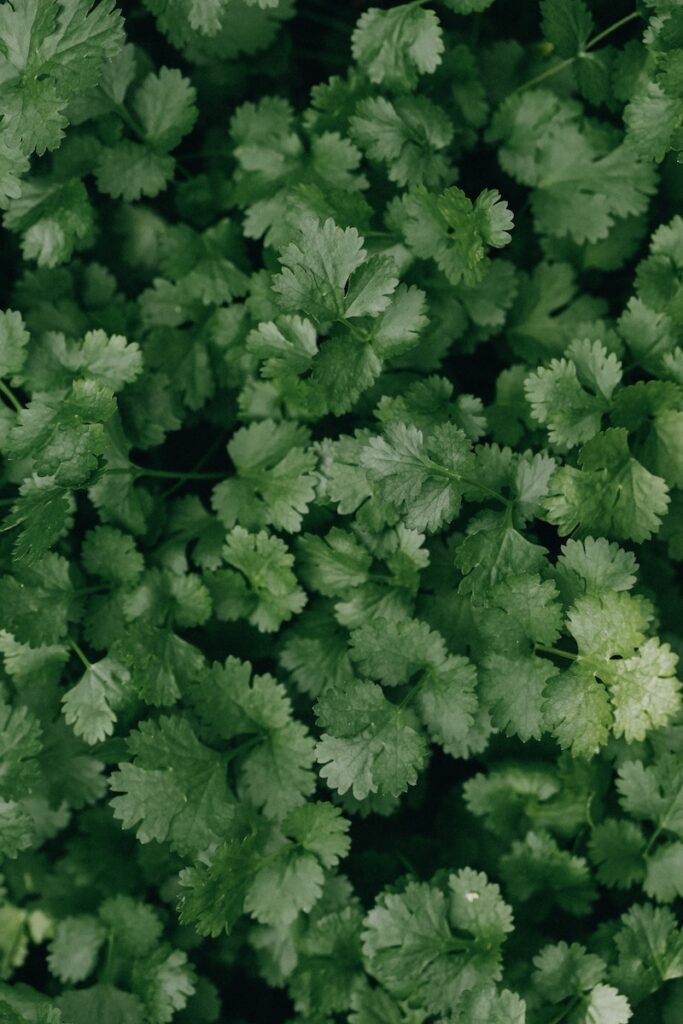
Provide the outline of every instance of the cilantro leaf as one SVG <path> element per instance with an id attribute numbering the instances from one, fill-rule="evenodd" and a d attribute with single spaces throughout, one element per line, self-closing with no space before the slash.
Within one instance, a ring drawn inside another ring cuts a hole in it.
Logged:
<path id="1" fill-rule="evenodd" d="M 269 817 L 279 819 L 310 796 L 314 787 L 314 777 L 311 771 L 314 745 L 303 724 L 293 718 L 291 703 L 282 684 L 269 675 L 257 675 L 250 679 L 250 666 L 229 657 L 223 666 L 214 665 L 211 672 L 199 680 L 192 692 L 192 700 L 209 735 L 228 741 L 237 737 L 243 745 L 242 752 L 239 745 L 230 752 L 238 757 L 239 792 Z"/>
<path id="2" fill-rule="evenodd" d="M 298 586 L 292 567 L 294 560 L 283 541 L 263 531 L 253 535 L 237 525 L 229 534 L 222 553 L 225 561 L 239 571 L 224 579 L 237 602 L 233 610 L 226 607 L 226 618 L 246 617 L 262 632 L 274 632 L 280 625 L 302 610 L 306 602 L 306 595 Z"/>
<path id="3" fill-rule="evenodd" d="M 319 725 L 325 730 L 316 748 L 316 759 L 322 766 L 320 773 L 330 787 L 343 794 L 351 790 L 355 798 L 362 799 L 372 792 L 398 795 L 414 783 L 425 760 L 426 748 L 422 736 L 412 725 L 409 711 L 388 701 L 378 685 L 366 681 L 354 680 L 337 691 L 327 690 L 320 696 L 316 705 L 316 715 Z"/>
<path id="4" fill-rule="evenodd" d="M 274 278 L 273 285 L 284 311 L 301 311 L 319 324 L 340 318 L 369 315 L 375 316 L 388 306 L 390 296 L 398 284 L 391 261 L 379 257 L 369 260 L 363 245 L 363 239 L 354 228 L 340 228 L 329 218 L 323 224 L 311 217 L 304 219 L 299 228 L 297 241 L 289 244 L 279 257 L 284 270 Z"/>
<path id="5" fill-rule="evenodd" d="M 111 787 L 117 795 L 111 801 L 115 816 L 121 821 L 124 828 L 136 828 L 138 840 L 143 843 L 168 841 L 180 853 L 196 852 L 219 840 L 231 818 L 233 809 L 220 756 L 197 739 L 188 723 L 180 718 L 163 717 L 156 721 L 143 721 L 127 740 L 132 760 L 121 763 L 111 778 Z"/>
<path id="6" fill-rule="evenodd" d="M 409 89 L 415 86 L 419 74 L 433 73 L 440 62 L 444 48 L 438 19 L 432 11 L 405 4 L 389 10 L 372 8 L 364 12 L 357 22 L 352 38 L 352 50 L 354 58 L 374 84 L 383 84 L 388 88 Z"/>
<path id="7" fill-rule="evenodd" d="M 373 437 L 361 452 L 360 461 L 371 480 L 375 481 L 382 500 L 404 511 L 406 524 L 412 529 L 433 531 L 456 516 L 459 510 L 467 476 L 473 467 L 471 445 L 462 431 L 449 425 L 439 426 L 425 438 L 421 430 L 402 423 L 392 423 L 387 426 L 385 438 Z"/>
<path id="8" fill-rule="evenodd" d="M 403 893 L 384 893 L 366 917 L 363 938 L 363 949 L 371 973 L 393 996 L 409 999 L 424 1010 L 431 1013 L 446 1012 L 472 989 L 498 977 L 501 949 L 507 933 L 512 930 L 512 913 L 502 898 L 498 886 L 488 881 L 485 875 L 466 868 L 449 876 L 446 891 L 423 883 L 409 882 Z"/>
<path id="9" fill-rule="evenodd" d="M 350 121 L 350 129 L 355 140 L 371 159 L 386 164 L 388 178 L 400 185 L 438 187 L 452 180 L 452 171 L 444 152 L 453 139 L 453 126 L 442 110 L 424 97 L 402 97 L 392 100 L 379 96 L 362 99 Z"/>
<path id="10" fill-rule="evenodd" d="M 473 203 L 460 188 L 452 187 L 437 195 L 430 193 L 423 187 L 417 187 L 397 201 L 391 212 L 392 221 L 403 235 L 409 248 L 421 259 L 433 259 L 451 283 L 476 284 L 485 272 L 487 247 L 501 248 L 509 243 L 514 218 L 497 190 L 484 190 Z"/>
<path id="11" fill-rule="evenodd" d="M 236 433 L 228 445 L 228 451 L 237 471 L 237 476 L 220 483 L 213 491 L 212 505 L 226 527 L 231 528 L 238 522 L 249 529 L 258 529 L 268 525 L 291 532 L 300 530 L 302 517 L 315 495 L 315 480 L 313 473 L 316 461 L 313 453 L 305 448 L 308 438 L 307 430 L 293 423 L 279 423 L 266 419 L 243 428 Z"/>
<path id="12" fill-rule="evenodd" d="M 601 532 L 613 537 L 642 541 L 656 533 L 669 503 L 668 487 L 663 479 L 651 473 L 630 455 L 626 429 L 610 428 L 584 445 L 579 455 L 579 469 L 566 465 L 558 469 L 551 482 L 551 491 L 548 500 L 548 517 L 565 535 L 580 527 L 582 532 Z"/>

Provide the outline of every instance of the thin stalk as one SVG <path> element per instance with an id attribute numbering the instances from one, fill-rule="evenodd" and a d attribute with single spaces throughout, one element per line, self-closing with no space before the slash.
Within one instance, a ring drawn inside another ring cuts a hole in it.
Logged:
<path id="1" fill-rule="evenodd" d="M 118 467 L 106 470 L 106 474 L 126 474 L 133 475 L 137 478 L 146 477 L 173 480 L 217 480 L 224 479 L 228 475 L 226 471 L 198 472 L 181 472 L 159 469 L 147 468 L 131 463 L 129 467 Z"/>
<path id="2" fill-rule="evenodd" d="M 515 89 L 513 93 L 522 91 L 534 86 L 559 73 L 591 50 L 609 36 L 640 16 L 638 11 L 634 11 L 615 22 L 590 39 L 583 50 L 572 57 L 564 59 Z"/>
<path id="3" fill-rule="evenodd" d="M 607 28 L 592 38 L 586 45 L 586 51 L 590 50 L 605 38 L 633 20 L 640 16 L 639 11 L 634 11 L 615 22 Z"/>
<path id="4" fill-rule="evenodd" d="M 118 104 L 113 104 L 115 110 L 134 135 L 142 142 L 146 142 L 146 137 L 142 128 L 135 120 L 123 104 Z"/>
<path id="5" fill-rule="evenodd" d="M 211 444 L 204 452 L 192 468 L 192 472 L 200 471 L 204 465 L 208 462 L 216 451 L 224 442 L 228 436 L 227 432 L 221 432 L 214 440 Z M 165 500 L 182 487 L 184 480 L 178 480 L 169 488 L 164 491 L 161 496 Z"/>
<path id="6" fill-rule="evenodd" d="M 646 861 L 648 859 L 656 842 L 661 834 L 662 830 L 662 825 L 660 824 L 655 829 L 651 835 L 645 848 L 643 856 Z"/>
<path id="7" fill-rule="evenodd" d="M 22 411 L 22 405 L 16 397 L 13 392 L 5 382 L 0 379 L 0 393 L 4 396 L 18 414 Z"/>
<path id="8" fill-rule="evenodd" d="M 462 475 L 450 470 L 445 467 L 435 466 L 432 471 L 453 481 L 471 487 L 478 489 L 492 498 L 509 508 L 509 501 L 499 492 L 478 481 Z"/>
<path id="9" fill-rule="evenodd" d="M 565 651 L 556 647 L 537 643 L 534 646 L 536 652 L 549 654 L 565 658 L 574 661 L 578 660 L 579 656 L 570 652 Z"/>
<path id="10" fill-rule="evenodd" d="M 351 333 L 354 337 L 361 341 L 366 341 L 367 339 L 365 335 L 353 324 L 346 318 L 342 317 L 338 317 L 338 322 L 344 325 Z"/>
<path id="11" fill-rule="evenodd" d="M 568 1017 L 571 1012 L 578 1007 L 581 1001 L 580 997 L 575 997 L 564 1009 L 549 1022 L 549 1024 L 559 1024 Z"/>
<path id="12" fill-rule="evenodd" d="M 80 647 L 74 640 L 70 640 L 70 646 L 72 650 L 77 656 L 87 670 L 89 670 L 92 668 L 92 664 Z"/>

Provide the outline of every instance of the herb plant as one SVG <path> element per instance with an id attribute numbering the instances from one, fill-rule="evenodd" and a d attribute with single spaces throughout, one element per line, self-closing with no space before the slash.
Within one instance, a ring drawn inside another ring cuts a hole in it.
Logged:
<path id="1" fill-rule="evenodd" d="M 683 725 L 677 663 L 681 647 L 683 522 L 683 10 L 679 0 L 427 0 L 371 7 L 285 0 L 94 0 L 4 0 L 0 5 L 0 206 L 3 211 L 0 343 L 0 1024 L 679 1024 L 683 1017 Z"/>

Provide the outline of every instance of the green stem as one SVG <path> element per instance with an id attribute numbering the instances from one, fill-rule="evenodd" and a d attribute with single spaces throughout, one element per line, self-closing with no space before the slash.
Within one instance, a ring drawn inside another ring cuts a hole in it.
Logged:
<path id="1" fill-rule="evenodd" d="M 580 997 L 575 997 L 562 1011 L 548 1022 L 548 1024 L 559 1024 L 568 1017 L 571 1012 L 579 1006 L 581 1001 Z"/>
<path id="2" fill-rule="evenodd" d="M 646 861 L 648 859 L 656 842 L 661 834 L 664 825 L 658 824 L 649 839 L 644 851 L 643 857 Z"/>
<path id="3" fill-rule="evenodd" d="M 70 640 L 70 646 L 72 650 L 82 662 L 87 671 L 92 668 L 92 664 L 87 657 L 78 644 L 74 640 Z"/>
<path id="4" fill-rule="evenodd" d="M 354 337 L 363 342 L 367 340 L 366 336 L 358 330 L 358 328 L 347 319 L 343 317 L 339 317 L 338 322 L 344 325 L 351 333 Z"/>
<path id="5" fill-rule="evenodd" d="M 420 676 L 417 682 L 415 682 L 408 692 L 402 699 L 399 704 L 395 706 L 398 711 L 402 710 L 414 697 L 421 687 L 424 681 L 425 672 L 421 672 Z"/>
<path id="6" fill-rule="evenodd" d="M 227 438 L 228 432 L 224 431 L 219 433 L 211 444 L 204 452 L 192 468 L 192 472 L 198 472 L 208 462 L 216 451 L 224 442 Z M 166 500 L 183 486 L 183 480 L 179 480 L 161 494 L 162 499 Z"/>
<path id="7" fill-rule="evenodd" d="M 579 659 L 579 656 L 570 652 L 565 651 L 556 647 L 537 643 L 534 646 L 536 652 L 549 654 L 575 661 Z"/>
<path id="8" fill-rule="evenodd" d="M 549 78 L 559 73 L 567 67 L 573 64 L 577 57 L 572 57 L 563 60 L 559 63 L 552 66 L 522 85 L 513 91 L 513 94 L 527 89 L 537 85 Z"/>
<path id="9" fill-rule="evenodd" d="M 639 17 L 640 15 L 638 11 L 634 11 L 612 24 L 607 28 L 592 38 L 586 45 L 586 51 L 590 50 L 605 38 L 627 24 Z"/>
<path id="10" fill-rule="evenodd" d="M 515 89 L 512 94 L 528 89 L 559 73 L 591 50 L 606 38 L 640 16 L 638 11 L 633 11 L 612 24 L 589 40 L 586 44 L 584 49 L 572 57 L 564 59 Z"/>
<path id="11" fill-rule="evenodd" d="M 138 139 L 144 143 L 147 141 L 144 131 L 137 123 L 128 111 L 123 104 L 113 104 L 114 108 L 118 114 L 131 131 Z"/>
<path id="12" fill-rule="evenodd" d="M 131 474 L 137 477 L 147 477 L 174 480 L 223 480 L 227 475 L 227 471 L 201 472 L 180 472 L 167 470 L 147 468 L 131 463 L 129 467 L 118 467 L 106 470 L 106 474 Z"/>
<path id="13" fill-rule="evenodd" d="M 224 763 L 228 763 L 238 756 L 242 755 L 262 742 L 263 737 L 259 734 L 248 738 L 233 748 L 223 754 L 223 759 Z"/>
<path id="14" fill-rule="evenodd" d="M 110 983 L 110 985 L 113 980 L 112 970 L 113 960 L 114 934 L 110 929 L 108 934 L 105 957 L 102 972 L 102 981 Z"/>
<path id="15" fill-rule="evenodd" d="M 8 385 L 6 385 L 4 381 L 0 379 L 0 392 L 12 406 L 16 412 L 20 413 L 22 410 L 22 406 Z"/>
<path id="16" fill-rule="evenodd" d="M 470 478 L 441 466 L 435 466 L 433 470 L 439 475 L 444 476 L 453 481 L 479 490 L 508 507 L 510 503 L 501 493 L 476 480 Z"/>

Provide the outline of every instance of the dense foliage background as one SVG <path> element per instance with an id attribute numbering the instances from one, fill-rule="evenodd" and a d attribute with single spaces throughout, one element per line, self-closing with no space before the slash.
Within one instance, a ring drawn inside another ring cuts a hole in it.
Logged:
<path id="1" fill-rule="evenodd" d="M 280 0 L 7 0 L 0 4 L 0 560 L 0 1024 L 278 1024 L 678 1024 L 683 1018 L 683 735 L 678 677 L 683 537 L 683 10 L 679 0 L 435 0 L 399 5 Z"/>

